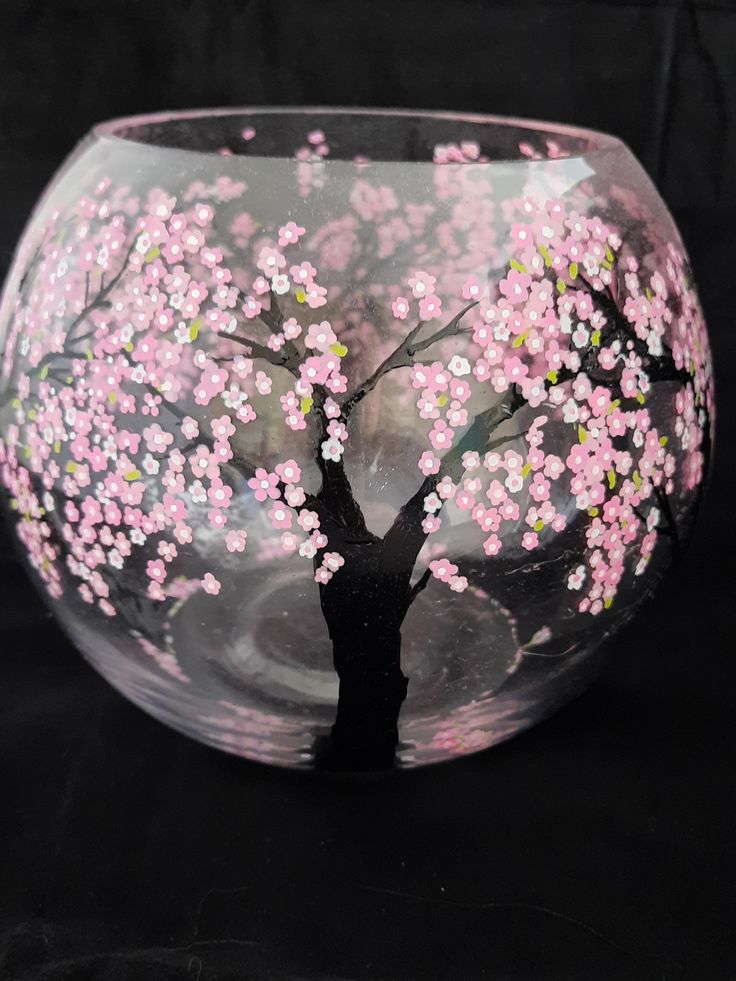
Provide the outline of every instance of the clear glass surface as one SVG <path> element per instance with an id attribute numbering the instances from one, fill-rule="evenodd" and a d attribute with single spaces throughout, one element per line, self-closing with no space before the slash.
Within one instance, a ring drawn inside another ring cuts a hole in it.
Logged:
<path id="1" fill-rule="evenodd" d="M 420 765 L 490 746 L 535 722 L 580 690 L 597 665 L 596 649 L 637 610 L 682 547 L 701 493 L 710 453 L 713 395 L 707 334 L 683 245 L 662 200 L 629 150 L 612 136 L 548 124 L 443 113 L 245 109 L 158 115 L 103 123 L 79 145 L 45 192 L 20 242 L 0 306 L 0 468 L 8 511 L 24 554 L 56 617 L 91 663 L 120 691 L 155 717 L 196 738 L 243 756 L 281 765 L 356 768 Z"/>

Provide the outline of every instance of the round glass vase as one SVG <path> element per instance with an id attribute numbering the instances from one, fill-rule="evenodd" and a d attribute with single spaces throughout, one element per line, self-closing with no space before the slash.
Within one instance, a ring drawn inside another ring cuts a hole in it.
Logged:
<path id="1" fill-rule="evenodd" d="M 174 728 L 232 753 L 285 766 L 367 769 L 426 764 L 487 747 L 536 722 L 581 689 L 595 670 L 600 643 L 632 616 L 680 550 L 699 502 L 710 453 L 713 394 L 707 334 L 683 244 L 661 199 L 631 152 L 614 137 L 562 126 L 462 114 L 318 109 L 244 109 L 170 113 L 103 123 L 80 144 L 47 188 L 21 239 L 0 306 L 0 471 L 9 511 L 23 553 L 56 618 L 92 664 L 129 699 Z"/>

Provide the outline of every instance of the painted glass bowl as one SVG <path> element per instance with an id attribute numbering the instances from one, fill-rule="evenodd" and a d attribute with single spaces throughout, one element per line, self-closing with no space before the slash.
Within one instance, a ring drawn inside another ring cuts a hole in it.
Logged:
<path id="1" fill-rule="evenodd" d="M 484 748 L 532 724 L 578 691 L 590 676 L 599 644 L 632 615 L 680 549 L 701 494 L 710 451 L 713 396 L 707 334 L 685 253 L 672 219 L 641 167 L 622 143 L 601 133 L 499 118 L 437 113 L 249 109 L 153 115 L 100 124 L 72 154 L 42 198 L 18 247 L 1 306 L 0 465 L 9 512 L 24 554 L 59 621 L 93 665 L 135 704 L 185 733 L 236 754 L 283 765 L 370 768 L 419 765 Z"/>

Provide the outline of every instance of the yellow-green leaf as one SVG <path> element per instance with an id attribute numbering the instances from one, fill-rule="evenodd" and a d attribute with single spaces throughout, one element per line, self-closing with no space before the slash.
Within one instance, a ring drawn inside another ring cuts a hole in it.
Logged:
<path id="1" fill-rule="evenodd" d="M 543 530 L 544 526 L 544 522 L 540 519 L 538 519 L 534 526 L 534 530 L 535 532 L 539 532 Z"/>
<path id="2" fill-rule="evenodd" d="M 523 465 L 521 472 L 523 477 L 527 477 L 532 470 L 532 466 L 529 462 Z"/>
<path id="3" fill-rule="evenodd" d="M 614 258 L 614 254 L 611 249 L 609 245 L 606 248 L 606 257 L 609 262 L 612 262 Z"/>
<path id="4" fill-rule="evenodd" d="M 157 258 L 160 254 L 160 248 L 157 246 L 153 246 L 145 255 L 145 261 L 150 262 Z"/>
<path id="5" fill-rule="evenodd" d="M 445 406 L 449 401 L 449 397 L 445 393 L 441 393 L 441 394 L 437 396 L 436 402 L 437 406 L 441 408 Z"/>
<path id="6" fill-rule="evenodd" d="M 306 291 L 301 287 L 296 290 L 295 295 L 297 302 L 303 304 L 306 300 Z"/>
<path id="7" fill-rule="evenodd" d="M 343 344 L 339 342 L 334 343 L 336 344 L 331 345 L 330 350 L 339 357 L 341 358 L 346 356 L 348 352 L 348 348 Z"/>
<path id="8" fill-rule="evenodd" d="M 601 332 L 598 328 L 591 334 L 591 342 L 594 347 L 599 347 L 601 340 Z"/>
<path id="9" fill-rule="evenodd" d="M 653 295 L 652 290 L 648 287 L 646 287 L 645 291 L 645 295 L 650 303 L 653 299 Z"/>
<path id="10" fill-rule="evenodd" d="M 606 609 L 610 609 L 613 603 L 613 597 L 607 597 L 604 601 L 604 608 Z"/>
<path id="11" fill-rule="evenodd" d="M 511 268 L 522 273 L 527 273 L 527 268 L 522 264 L 515 259 L 511 259 L 509 264 Z"/>
<path id="12" fill-rule="evenodd" d="M 300 407 L 302 414 L 308 414 L 313 406 L 313 398 L 309 397 L 304 397 L 301 401 Z"/>
<path id="13" fill-rule="evenodd" d="M 190 341 L 194 342 L 197 338 L 200 330 L 203 325 L 203 322 L 201 318 L 196 318 L 191 324 L 189 330 L 189 335 Z"/>
<path id="14" fill-rule="evenodd" d="M 638 490 L 642 484 L 642 480 L 638 470 L 634 470 L 632 474 L 632 479 L 635 486 Z"/>
<path id="15" fill-rule="evenodd" d="M 135 468 L 124 475 L 124 479 L 129 482 L 131 482 L 139 479 L 142 475 L 140 471 Z"/>
<path id="16" fill-rule="evenodd" d="M 607 411 L 608 416 L 615 411 L 621 403 L 621 399 L 617 399 L 612 401 Z"/>
<path id="17" fill-rule="evenodd" d="M 546 378 L 552 383 L 550 384 L 556 385 L 558 380 L 558 371 L 553 369 L 547 372 Z"/>
<path id="18" fill-rule="evenodd" d="M 640 405 L 644 405 L 646 400 L 644 396 L 641 392 L 638 392 L 636 396 L 636 400 Z"/>
<path id="19" fill-rule="evenodd" d="M 92 361 L 94 356 L 92 351 L 90 350 L 86 350 L 85 355 L 88 361 Z"/>
<path id="20" fill-rule="evenodd" d="M 39 377 L 42 381 L 46 379 L 48 375 L 49 371 L 49 364 L 45 364 L 39 373 Z"/>
<path id="21" fill-rule="evenodd" d="M 659 442 L 662 447 L 665 447 L 669 441 L 669 438 L 665 435 L 664 435 L 660 437 Z"/>
<path id="22" fill-rule="evenodd" d="M 616 476 L 615 471 L 611 469 L 607 473 L 609 489 L 613 490 L 616 485 Z"/>
<path id="23" fill-rule="evenodd" d="M 58 454 L 61 450 L 61 443 L 58 439 L 54 442 L 53 447 L 54 453 Z"/>
<path id="24" fill-rule="evenodd" d="M 558 278 L 556 282 L 556 288 L 559 293 L 563 294 L 568 286 L 562 278 Z"/>
<path id="25" fill-rule="evenodd" d="M 516 337 L 512 343 L 512 348 L 518 348 L 523 345 L 528 336 L 529 332 L 526 331 Z"/>
<path id="26" fill-rule="evenodd" d="M 539 253 L 541 254 L 544 260 L 546 267 L 550 267 L 552 263 L 552 259 L 545 245 L 539 245 L 538 248 Z"/>
<path id="27" fill-rule="evenodd" d="M 593 517 L 597 517 L 599 513 L 599 508 L 595 506 L 588 508 L 588 512 L 589 516 Z"/>
<path id="28" fill-rule="evenodd" d="M 114 405 L 117 401 L 118 400 L 118 396 L 116 392 L 112 391 L 110 392 L 109 392 L 107 397 L 109 402 Z"/>
<path id="29" fill-rule="evenodd" d="M 72 474 L 76 472 L 78 465 L 76 462 L 70 460 L 65 464 L 65 469 L 67 473 Z"/>
<path id="30" fill-rule="evenodd" d="M 569 265 L 569 275 L 572 280 L 576 279 L 578 275 L 579 270 L 578 263 L 574 262 Z"/>
<path id="31" fill-rule="evenodd" d="M 587 441 L 588 437 L 588 433 L 582 425 L 578 425 L 577 433 L 579 441 L 582 445 Z"/>

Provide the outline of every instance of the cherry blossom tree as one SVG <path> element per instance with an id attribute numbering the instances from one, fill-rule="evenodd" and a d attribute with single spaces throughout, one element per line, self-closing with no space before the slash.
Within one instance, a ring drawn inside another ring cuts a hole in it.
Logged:
<path id="1" fill-rule="evenodd" d="M 576 555 L 563 572 L 572 611 L 590 617 L 605 616 L 626 584 L 643 575 L 656 548 L 678 552 L 684 507 L 699 495 L 710 452 L 711 374 L 705 327 L 680 243 L 660 240 L 635 199 L 602 200 L 583 182 L 559 197 L 531 186 L 503 203 L 503 239 L 482 155 L 475 145 L 437 147 L 431 197 L 415 201 L 372 179 L 370 165 L 357 161 L 345 210 L 313 228 L 298 206 L 324 187 L 325 137 L 317 132 L 297 155 L 296 204 L 271 224 L 241 206 L 248 188 L 233 177 L 192 184 L 176 194 L 158 186 L 142 195 L 103 178 L 71 208 L 50 210 L 17 262 L 17 280 L 4 305 L 3 409 L 10 415 L 0 448 L 3 481 L 16 511 L 18 536 L 52 599 L 75 599 L 115 621 L 176 681 L 187 684 L 172 638 L 172 621 L 195 593 L 224 602 L 223 577 L 199 560 L 197 535 L 215 535 L 223 551 L 236 555 L 248 549 L 248 531 L 235 504 L 244 496 L 259 503 L 284 560 L 310 563 L 341 686 L 330 752 L 336 765 L 389 766 L 397 744 L 399 715 L 408 687 L 401 665 L 401 629 L 408 610 L 424 590 L 473 591 L 472 573 L 442 545 L 448 513 L 461 516 L 491 560 L 519 542 L 531 564 L 561 536 L 576 531 Z M 353 427 L 382 400 L 416 414 L 427 440 L 416 458 L 416 486 L 380 534 L 369 527 L 349 459 Z M 270 423 L 278 403 L 283 442 Z M 274 457 L 281 444 L 298 450 Z"/>

